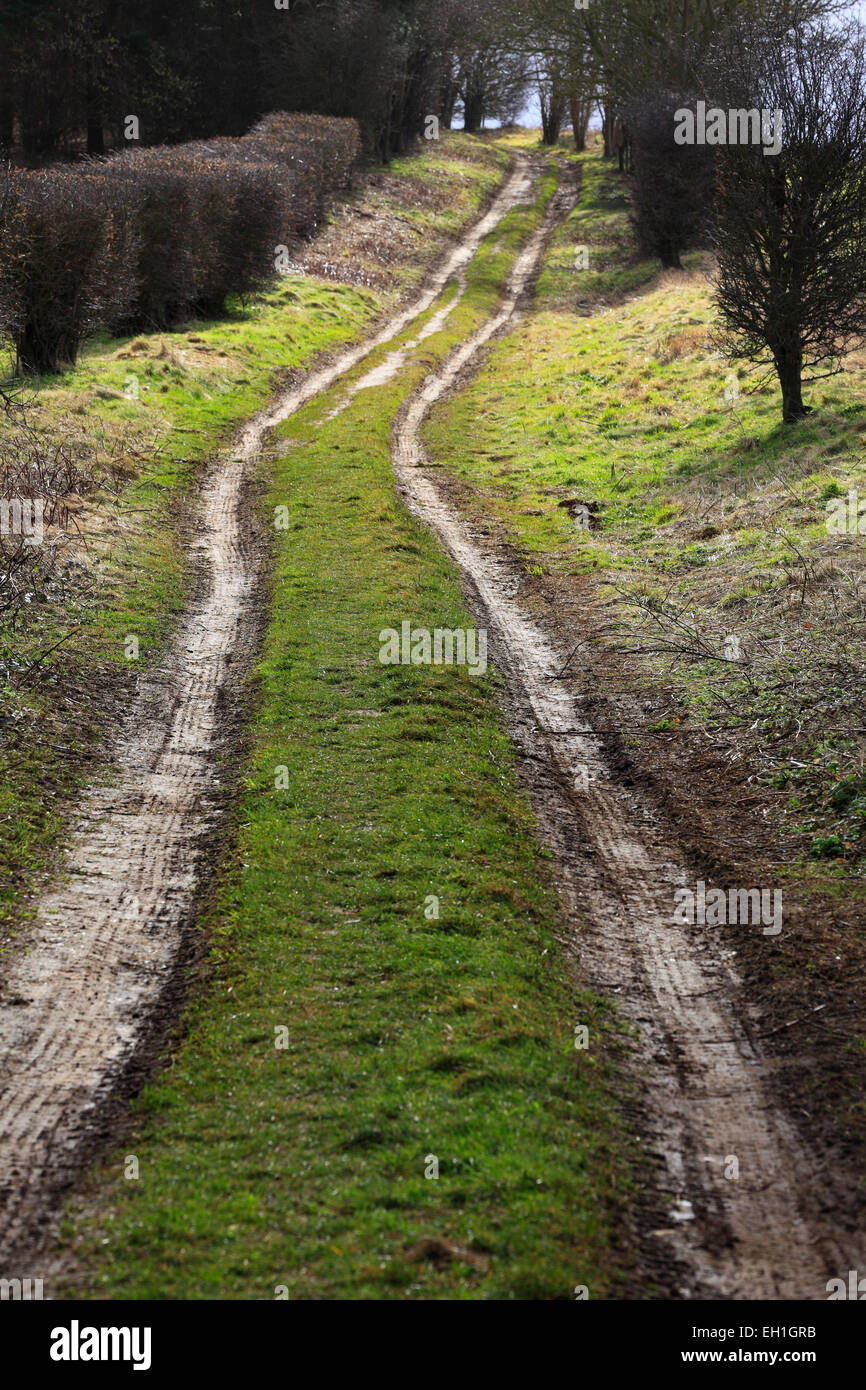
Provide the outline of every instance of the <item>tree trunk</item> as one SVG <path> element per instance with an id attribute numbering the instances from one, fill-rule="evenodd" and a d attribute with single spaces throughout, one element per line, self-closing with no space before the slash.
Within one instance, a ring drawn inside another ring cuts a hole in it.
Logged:
<path id="1" fill-rule="evenodd" d="M 387 115 L 385 123 L 380 135 L 380 146 L 381 162 L 387 165 L 391 162 L 391 134 L 392 104 L 389 100 L 387 111 Z"/>
<path id="2" fill-rule="evenodd" d="M 97 116 L 90 116 L 87 122 L 87 154 L 93 156 L 101 156 L 105 154 L 104 132 L 101 117 Z"/>
<path id="3" fill-rule="evenodd" d="M 613 156 L 613 134 L 615 122 L 613 113 L 606 105 L 602 110 L 603 154 L 605 158 Z"/>
<path id="4" fill-rule="evenodd" d="M 674 269 L 681 270 L 682 266 L 679 249 L 676 245 L 673 240 L 669 238 L 659 246 L 659 258 L 664 269 Z"/>
<path id="5" fill-rule="evenodd" d="M 441 84 L 440 93 L 441 123 L 442 129 L 452 130 L 455 106 L 458 94 L 456 85 L 449 77 Z"/>
<path id="6" fill-rule="evenodd" d="M 548 104 L 542 99 L 540 103 L 542 119 L 542 144 L 551 146 L 557 143 L 565 113 L 565 100 L 553 93 Z"/>
<path id="7" fill-rule="evenodd" d="M 774 351 L 774 360 L 782 391 L 783 403 L 783 422 L 788 423 L 795 423 L 809 413 L 810 408 L 804 405 L 802 398 L 802 382 L 803 360 L 802 350 L 797 346 L 789 347 L 785 346 Z"/>
<path id="8" fill-rule="evenodd" d="M 623 147 L 620 153 L 620 170 L 629 175 L 632 170 L 632 140 L 630 131 L 628 127 L 623 124 L 623 136 L 624 142 Z"/>
<path id="9" fill-rule="evenodd" d="M 569 99 L 569 113 L 572 125 L 575 147 L 577 151 L 582 152 L 586 147 L 586 137 L 591 111 L 589 103 L 576 92 L 571 92 Z"/>
<path id="10" fill-rule="evenodd" d="M 480 129 L 484 112 L 484 101 L 482 93 L 475 93 L 464 98 L 464 132 L 475 133 Z"/>
<path id="11" fill-rule="evenodd" d="M 8 99 L 0 99 L 0 147 L 7 149 L 12 147 L 14 136 L 14 109 L 13 102 Z"/>

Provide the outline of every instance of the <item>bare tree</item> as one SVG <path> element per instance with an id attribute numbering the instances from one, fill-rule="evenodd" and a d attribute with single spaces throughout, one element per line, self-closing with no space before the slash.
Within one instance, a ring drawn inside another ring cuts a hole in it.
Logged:
<path id="1" fill-rule="evenodd" d="M 742 30 L 722 45 L 719 60 L 728 74 L 726 98 L 732 107 L 782 113 L 781 150 L 773 155 L 758 143 L 728 144 L 717 149 L 716 219 L 712 238 L 719 258 L 716 294 L 724 330 L 723 343 L 729 355 L 771 361 L 781 385 L 784 422 L 795 422 L 810 411 L 802 399 L 803 371 L 820 368 L 823 376 L 839 370 L 842 355 L 866 334 L 866 56 L 863 31 L 852 26 L 846 29 L 804 26 L 780 38 Z"/>
<path id="2" fill-rule="evenodd" d="M 568 92 L 566 70 L 563 63 L 555 59 L 545 60 L 537 57 L 534 64 L 534 73 L 542 120 L 542 140 L 544 144 L 553 146 L 558 141 L 561 128 L 565 118 L 568 105 Z"/>
<path id="3" fill-rule="evenodd" d="M 569 111 L 576 151 L 585 151 L 587 133 L 595 102 L 595 93 L 590 81 L 581 79 L 583 75 L 574 74 L 570 77 L 568 93 Z"/>
<path id="4" fill-rule="evenodd" d="M 520 106 L 530 79 L 530 70 L 525 50 L 514 44 L 497 0 L 451 0 L 453 17 L 450 39 L 457 103 L 462 108 L 464 129 L 472 133 L 480 129 L 485 119 L 508 119 Z"/>
<path id="5" fill-rule="evenodd" d="M 704 56 L 727 26 L 746 20 L 760 21 L 779 31 L 842 7 L 839 0 L 683 0 L 672 5 L 669 0 L 593 0 L 579 7 L 570 0 L 538 0 L 545 10 L 562 15 L 567 23 L 581 23 L 599 67 L 599 74 L 618 108 L 623 106 L 642 90 L 667 84 L 678 87 L 690 87 L 702 68 Z"/>

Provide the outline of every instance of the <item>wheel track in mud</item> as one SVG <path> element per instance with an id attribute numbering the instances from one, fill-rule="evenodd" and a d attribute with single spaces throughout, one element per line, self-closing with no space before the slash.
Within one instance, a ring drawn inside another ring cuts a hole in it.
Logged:
<path id="1" fill-rule="evenodd" d="M 659 1224 L 639 1233 L 643 1263 L 670 1296 L 685 1298 L 826 1299 L 826 1280 L 858 1266 L 857 1251 L 842 1250 L 831 1215 L 820 1209 L 822 1157 L 805 1151 L 788 1120 L 774 1107 L 766 1085 L 774 1062 L 760 1051 L 734 968 L 717 935 L 673 924 L 676 886 L 696 885 L 685 856 L 661 831 L 651 801 L 617 782 L 579 696 L 560 678 L 569 654 L 520 601 L 521 577 L 512 554 L 455 511 L 426 463 L 419 433 L 429 409 L 475 370 L 485 345 L 520 318 L 550 232 L 570 209 L 564 194 L 515 263 L 501 307 L 469 341 L 454 350 L 403 408 L 393 431 L 393 461 L 400 491 L 415 516 L 436 533 L 467 581 L 470 607 L 489 632 L 493 657 L 505 678 L 512 731 L 524 755 L 527 779 L 543 837 L 555 855 L 558 886 L 569 918 L 570 946 L 578 958 L 581 982 L 613 998 L 636 1031 L 635 1054 L 645 1152 L 654 1162 L 652 1207 Z M 732 1155 L 738 1160 L 739 1178 L 726 1177 Z"/>
<path id="2" fill-rule="evenodd" d="M 51 1241 L 62 1198 L 101 1139 L 105 1123 L 176 985 L 176 975 L 188 957 L 196 912 L 207 880 L 208 847 L 226 804 L 219 766 L 237 747 L 243 689 L 257 654 L 254 613 L 263 560 L 244 498 L 266 435 L 425 314 L 452 279 L 460 279 L 482 241 L 512 209 L 531 195 L 536 169 L 534 161 L 518 154 L 486 213 L 476 220 L 409 303 L 370 338 L 344 351 L 256 416 L 207 472 L 198 509 L 199 530 L 190 552 L 199 592 L 186 609 L 166 656 L 144 677 L 111 750 L 111 781 L 85 792 L 58 885 L 38 900 L 19 947 L 4 970 L 0 1009 L 0 1273 L 38 1253 Z"/>

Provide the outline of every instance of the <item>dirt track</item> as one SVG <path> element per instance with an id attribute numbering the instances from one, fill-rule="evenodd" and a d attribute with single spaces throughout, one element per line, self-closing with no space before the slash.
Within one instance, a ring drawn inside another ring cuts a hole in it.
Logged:
<path id="1" fill-rule="evenodd" d="M 642 1234 L 645 1266 L 672 1297 L 824 1298 L 826 1279 L 858 1266 L 857 1250 L 838 1248 L 830 1220 L 820 1209 L 820 1160 L 804 1151 L 769 1097 L 767 1061 L 750 1037 L 749 1016 L 722 936 L 672 924 L 674 887 L 695 881 L 683 852 L 660 832 L 651 801 L 617 783 L 579 697 L 559 675 L 567 655 L 521 600 L 522 576 L 508 552 L 465 523 L 425 465 L 418 432 L 430 407 L 476 366 L 485 345 L 519 315 L 550 232 L 570 209 L 574 193 L 566 188 L 516 261 L 501 308 L 408 401 L 394 430 L 394 468 L 408 504 L 439 535 L 459 566 L 506 683 L 513 728 L 523 752 L 542 832 L 553 849 L 582 980 L 614 998 L 636 1027 L 642 1080 L 642 1138 L 656 1169 L 655 1223 Z M 249 624 L 261 564 L 244 494 L 267 432 L 409 326 L 466 267 L 483 239 L 532 187 L 532 166 L 521 158 L 491 207 L 417 296 L 371 340 L 343 354 L 251 422 L 205 480 L 196 550 L 197 594 L 162 665 L 144 680 L 114 750 L 112 782 L 87 794 L 69 853 L 63 882 L 41 902 L 0 994 L 0 1049 L 7 1058 L 0 1097 L 0 1257 L 25 1256 L 49 1239 L 60 1201 L 105 1125 L 105 1116 L 153 1028 L 184 960 L 209 862 L 208 846 L 225 797 L 216 769 L 237 729 L 245 678 L 255 654 L 255 624 Z M 356 390 L 389 378 L 405 358 L 401 348 L 354 386 Z M 724 1176 L 731 1155 L 739 1161 L 739 1178 Z"/>
<path id="2" fill-rule="evenodd" d="M 113 748 L 109 784 L 92 789 L 84 799 L 58 887 L 37 903 L 21 949 L 6 971 L 0 995 L 0 1054 L 4 1059 L 0 1107 L 0 1261 L 26 1260 L 49 1239 L 60 1201 L 103 1131 L 106 1115 L 165 1010 L 183 964 L 209 860 L 208 847 L 224 798 L 217 768 L 236 736 L 244 683 L 253 661 L 256 635 L 255 594 L 262 563 L 244 494 L 266 434 L 424 314 L 450 280 L 460 276 L 485 236 L 532 190 L 532 164 L 520 155 L 492 204 L 426 282 L 422 291 L 367 341 L 342 353 L 246 425 L 234 446 L 215 462 L 204 484 L 193 559 L 198 592 L 163 663 L 139 683 L 138 695 Z"/>
<path id="3" fill-rule="evenodd" d="M 394 431 L 393 452 L 398 481 L 409 507 L 436 532 L 465 575 L 478 622 L 487 627 L 494 659 L 506 678 L 512 726 L 525 755 L 536 815 L 557 862 L 558 878 L 571 921 L 571 940 L 583 981 L 612 996 L 635 1027 L 642 1088 L 642 1142 L 656 1170 L 654 1197 L 648 1205 L 659 1224 L 642 1232 L 642 1262 L 671 1296 L 764 1299 L 826 1299 L 826 1280 L 858 1266 L 857 1249 L 842 1249 L 833 1215 L 821 1209 L 821 1156 L 806 1152 L 786 1119 L 774 1107 L 765 1085 L 771 1065 L 751 1036 L 750 1019 L 722 933 L 673 924 L 676 886 L 695 886 L 696 877 L 682 852 L 658 830 L 652 802 L 617 783 L 579 697 L 560 677 L 569 656 L 520 600 L 524 577 L 508 550 L 465 522 L 432 472 L 425 471 L 420 429 L 431 405 L 457 386 L 493 336 L 513 321 L 527 295 L 550 227 L 567 209 L 567 197 L 551 214 L 516 263 L 500 311 L 434 373 L 404 409 Z"/>

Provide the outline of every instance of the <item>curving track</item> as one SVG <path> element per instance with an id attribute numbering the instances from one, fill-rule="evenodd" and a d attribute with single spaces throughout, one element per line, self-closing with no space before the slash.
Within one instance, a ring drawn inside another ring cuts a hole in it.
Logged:
<path id="1" fill-rule="evenodd" d="M 838 1248 L 831 1214 L 821 1210 L 821 1156 L 806 1154 L 785 1118 L 774 1110 L 763 1084 L 770 1065 L 752 1040 L 736 976 L 719 944 L 720 935 L 672 924 L 675 886 L 696 882 L 681 852 L 655 829 L 653 807 L 617 783 L 572 684 L 559 678 L 568 655 L 520 601 L 521 575 L 510 554 L 471 527 L 448 502 L 432 472 L 425 472 L 420 430 L 430 408 L 461 381 L 492 337 L 514 321 L 527 295 L 551 226 L 568 208 L 567 196 L 518 258 L 501 309 L 468 342 L 456 349 L 404 408 L 393 435 L 394 466 L 407 505 L 438 535 L 466 578 L 477 618 L 488 630 L 492 653 L 507 682 L 512 727 L 525 756 L 536 814 L 556 859 L 562 896 L 571 910 L 571 940 L 585 982 L 611 995 L 635 1024 L 642 1083 L 645 1149 L 655 1157 L 659 1228 L 644 1232 L 644 1259 L 673 1296 L 765 1299 L 826 1298 L 826 1279 L 858 1266 L 855 1252 Z"/>
<path id="2" fill-rule="evenodd" d="M 573 191 L 557 194 L 543 223 L 516 260 L 503 301 L 487 323 L 450 355 L 406 403 L 393 430 L 393 454 L 398 483 L 411 509 L 438 534 L 460 568 L 506 681 L 513 729 L 524 752 L 541 828 L 554 853 L 582 977 L 596 989 L 610 992 L 635 1024 L 642 1072 L 644 1144 L 655 1157 L 661 1227 L 644 1233 L 644 1256 L 672 1297 L 824 1298 L 826 1279 L 857 1266 L 856 1252 L 838 1249 L 829 1216 L 820 1210 L 820 1160 L 805 1152 L 767 1094 L 768 1063 L 752 1039 L 732 964 L 710 934 L 671 925 L 674 886 L 694 880 L 683 854 L 658 831 L 652 806 L 617 783 L 578 696 L 559 676 L 566 654 L 521 601 L 521 578 L 508 553 L 466 524 L 425 469 L 419 433 L 428 410 L 477 364 L 485 346 L 519 316 L 550 234 L 573 206 Z M 244 493 L 267 432 L 411 325 L 456 277 L 461 294 L 466 268 L 483 240 L 512 207 L 532 195 L 533 165 L 520 156 L 494 203 L 413 301 L 369 341 L 344 353 L 249 423 L 234 448 L 214 463 L 203 491 L 195 557 L 200 589 L 162 666 L 144 681 L 114 750 L 112 783 L 87 793 L 60 886 L 40 901 L 23 951 L 12 961 L 0 1000 L 0 1049 L 5 1057 L 0 1094 L 0 1257 L 38 1250 L 109 1106 L 147 1036 L 183 957 L 208 867 L 208 842 L 221 810 L 220 764 L 255 653 L 247 622 L 255 598 L 260 556 L 250 531 Z M 414 340 L 357 380 L 337 409 L 345 409 L 357 391 L 393 378 L 411 349 L 441 326 L 451 309 L 445 304 Z M 726 1178 L 726 1158 L 739 1161 L 739 1179 Z"/>

